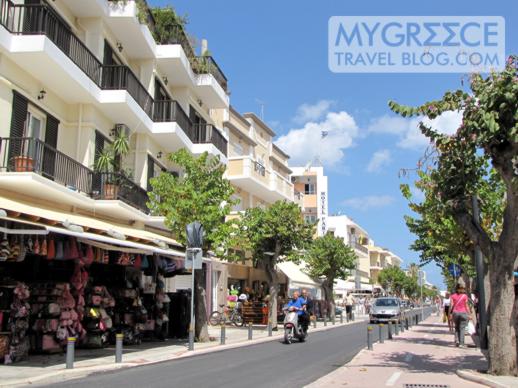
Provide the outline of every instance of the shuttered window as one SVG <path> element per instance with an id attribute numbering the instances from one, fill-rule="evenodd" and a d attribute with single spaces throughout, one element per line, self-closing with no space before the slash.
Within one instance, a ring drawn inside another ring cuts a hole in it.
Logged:
<path id="1" fill-rule="evenodd" d="M 28 108 L 28 100 L 18 92 L 13 91 L 12 111 L 10 133 L 11 140 L 9 144 L 8 157 L 8 166 L 10 170 L 14 170 L 14 156 L 22 155 L 22 143 L 21 139 L 24 135 Z M 18 138 L 20 140 L 12 139 L 14 138 Z"/>
<path id="2" fill-rule="evenodd" d="M 59 120 L 47 113 L 46 127 L 45 134 L 45 144 L 50 147 L 46 147 L 43 156 L 42 171 L 44 176 L 50 179 L 55 179 L 55 172 L 56 154 L 58 135 Z"/>

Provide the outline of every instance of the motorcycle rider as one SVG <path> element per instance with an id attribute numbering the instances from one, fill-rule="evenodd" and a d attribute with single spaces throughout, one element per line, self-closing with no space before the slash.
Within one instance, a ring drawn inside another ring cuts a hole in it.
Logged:
<path id="1" fill-rule="evenodd" d="M 306 306 L 303 317 L 299 317 L 299 318 L 304 331 L 307 332 L 310 321 L 310 318 L 313 313 L 313 301 L 310 296 L 307 290 L 308 289 L 303 288 L 301 294 L 300 299 L 302 300 L 302 304 Z"/>
<path id="2" fill-rule="evenodd" d="M 294 308 L 297 312 L 299 325 L 306 331 L 307 327 L 305 329 L 303 322 L 304 322 L 304 318 L 306 308 L 306 304 L 302 298 L 301 299 L 300 294 L 298 290 L 294 291 L 292 297 L 289 301 L 287 305 L 287 307 L 288 311 Z"/>

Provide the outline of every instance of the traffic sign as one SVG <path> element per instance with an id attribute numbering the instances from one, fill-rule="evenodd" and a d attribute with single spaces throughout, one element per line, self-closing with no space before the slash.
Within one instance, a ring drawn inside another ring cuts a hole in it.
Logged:
<path id="1" fill-rule="evenodd" d="M 455 278 L 459 277 L 462 273 L 462 268 L 458 265 L 453 263 L 448 266 L 448 270 L 451 276 L 455 277 Z"/>
<path id="2" fill-rule="evenodd" d="M 188 248 L 186 249 L 185 260 L 185 268 L 188 269 L 202 269 L 202 249 L 200 248 Z"/>

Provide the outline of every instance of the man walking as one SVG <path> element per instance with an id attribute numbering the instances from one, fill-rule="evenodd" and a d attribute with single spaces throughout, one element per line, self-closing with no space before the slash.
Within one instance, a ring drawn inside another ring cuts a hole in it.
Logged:
<path id="1" fill-rule="evenodd" d="M 351 293 L 349 293 L 346 298 L 346 302 L 345 300 L 346 306 L 346 315 L 348 319 L 348 320 L 352 320 L 352 312 L 354 301 L 354 299 Z"/>

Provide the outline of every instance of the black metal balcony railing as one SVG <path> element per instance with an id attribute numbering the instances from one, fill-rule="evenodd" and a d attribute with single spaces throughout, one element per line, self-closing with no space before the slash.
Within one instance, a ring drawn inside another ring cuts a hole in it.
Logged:
<path id="1" fill-rule="evenodd" d="M 197 64 L 193 67 L 194 71 L 198 74 L 209 74 L 213 75 L 216 80 L 219 84 L 224 90 L 226 93 L 228 90 L 228 83 L 227 79 L 222 71 L 219 67 L 216 62 L 212 56 L 201 56 L 197 58 Z"/>
<path id="2" fill-rule="evenodd" d="M 261 176 L 265 176 L 266 174 L 266 170 L 265 166 L 260 163 L 256 161 L 254 161 L 254 171 L 259 173 Z"/>
<path id="3" fill-rule="evenodd" d="M 104 89 L 113 90 L 127 90 L 128 92 L 151 119 L 153 108 L 153 99 L 146 89 L 129 67 L 122 65 L 104 65 L 103 68 L 102 79 L 102 83 L 101 87 Z"/>
<path id="4" fill-rule="evenodd" d="M 149 211 L 146 204 L 148 200 L 147 191 L 121 173 L 94 173 L 94 182 L 95 182 L 98 190 L 96 190 L 92 193 L 95 199 L 114 200 L 120 200 L 148 214 Z"/>
<path id="5" fill-rule="evenodd" d="M 71 31 L 57 16 L 47 5 L 43 4 L 32 5 L 16 4 L 9 0 L 0 0 L 0 23 L 13 34 L 32 35 L 37 35 L 42 34 L 46 36 L 62 51 L 94 82 L 99 85 L 101 76 L 102 64 L 80 39 L 75 36 Z"/>
<path id="6" fill-rule="evenodd" d="M 217 128 L 210 124 L 193 124 L 194 134 L 194 139 L 190 139 L 195 143 L 211 143 L 222 153 L 226 156 L 227 154 L 227 141 L 220 132 Z"/>
<path id="7" fill-rule="evenodd" d="M 71 189 L 90 195 L 92 184 L 92 170 L 38 139 L 32 138 L 0 138 L 0 153 L 1 161 L 0 170 L 10 172 L 33 172 Z"/>
<path id="8" fill-rule="evenodd" d="M 178 102 L 174 100 L 156 100 L 154 103 L 153 121 L 158 122 L 177 122 L 180 127 L 186 132 L 190 131 L 192 126 L 191 121 L 188 116 Z M 192 137 L 188 134 L 189 138 Z"/>

